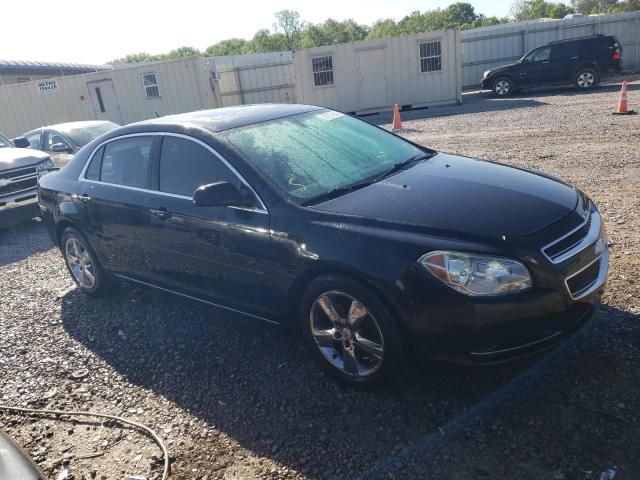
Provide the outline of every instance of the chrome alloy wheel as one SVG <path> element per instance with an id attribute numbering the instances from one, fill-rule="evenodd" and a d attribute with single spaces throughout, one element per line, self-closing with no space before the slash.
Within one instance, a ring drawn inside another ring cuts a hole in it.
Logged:
<path id="1" fill-rule="evenodd" d="M 310 315 L 310 325 L 313 338 L 317 346 L 325 358 L 336 368 L 348 375 L 355 377 L 364 377 L 372 374 L 379 370 L 382 365 L 385 351 L 382 330 L 377 320 L 361 302 L 350 295 L 333 289 L 317 297 L 311 306 Z"/>
<path id="2" fill-rule="evenodd" d="M 75 238 L 72 237 L 67 239 L 65 246 L 65 256 L 70 269 L 74 277 L 80 286 L 89 289 L 93 288 L 96 282 L 94 266 L 89 253 L 82 243 Z"/>
<path id="3" fill-rule="evenodd" d="M 595 80 L 595 79 L 594 75 L 590 72 L 582 72 L 577 78 L 577 83 L 580 88 L 588 88 L 592 86 Z"/>
<path id="4" fill-rule="evenodd" d="M 497 82 L 495 86 L 495 91 L 498 95 L 502 96 L 507 95 L 510 91 L 510 84 L 509 82 L 505 80 L 500 80 L 502 81 Z"/>

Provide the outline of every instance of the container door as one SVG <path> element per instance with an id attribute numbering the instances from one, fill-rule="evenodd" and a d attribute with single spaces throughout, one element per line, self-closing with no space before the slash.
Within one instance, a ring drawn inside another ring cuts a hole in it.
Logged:
<path id="1" fill-rule="evenodd" d="M 374 49 L 362 50 L 357 52 L 361 86 L 361 102 L 359 110 L 388 106 L 387 83 L 386 75 L 385 54 L 384 48 Z"/>
<path id="2" fill-rule="evenodd" d="M 95 115 L 96 120 L 107 120 L 122 124 L 123 120 L 112 80 L 101 80 L 103 81 L 89 82 L 87 84 Z"/>

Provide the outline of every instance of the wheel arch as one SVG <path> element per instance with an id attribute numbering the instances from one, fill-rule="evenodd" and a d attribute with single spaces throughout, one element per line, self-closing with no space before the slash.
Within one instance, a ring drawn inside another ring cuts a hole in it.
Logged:
<path id="1" fill-rule="evenodd" d="M 353 269 L 343 265 L 330 263 L 315 265 L 300 274 L 291 285 L 287 293 L 287 306 L 286 319 L 287 323 L 294 325 L 298 309 L 300 299 L 308 286 L 315 280 L 324 276 L 337 275 L 346 277 L 359 283 L 365 287 L 371 289 L 372 293 L 381 301 L 395 320 L 403 341 L 406 340 L 407 330 L 402 319 L 401 308 L 376 280 L 369 277 Z"/>
<path id="2" fill-rule="evenodd" d="M 67 219 L 64 219 L 59 221 L 56 225 L 55 232 L 55 236 L 58 247 L 62 248 L 61 242 L 62 240 L 62 236 L 65 230 L 70 227 L 73 228 L 77 228 L 75 224 L 71 221 Z"/>

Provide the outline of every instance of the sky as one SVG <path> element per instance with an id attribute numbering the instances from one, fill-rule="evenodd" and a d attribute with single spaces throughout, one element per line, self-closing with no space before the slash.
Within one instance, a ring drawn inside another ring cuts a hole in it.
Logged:
<path id="1" fill-rule="evenodd" d="M 393 18 L 398 20 L 412 11 L 443 8 L 456 0 L 267 0 L 239 0 L 205 1 L 191 0 L 167 1 L 113 0 L 98 2 L 94 0 L 32 0 L 27 4 L 22 0 L 3 0 L 0 5 L 0 59 L 15 60 L 54 61 L 100 64 L 135 52 L 161 53 L 183 46 L 191 46 L 202 49 L 221 40 L 234 37 L 250 39 L 259 28 L 273 29 L 274 12 L 284 9 L 297 10 L 305 21 L 319 23 L 330 17 L 339 20 L 351 18 L 360 23 L 369 24 L 380 18 Z M 492 0 L 466 0 L 476 8 L 476 12 L 491 16 L 507 16 L 511 2 Z"/>

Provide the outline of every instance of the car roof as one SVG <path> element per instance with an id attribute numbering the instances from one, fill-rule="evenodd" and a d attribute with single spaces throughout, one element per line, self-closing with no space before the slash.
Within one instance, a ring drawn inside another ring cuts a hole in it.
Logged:
<path id="1" fill-rule="evenodd" d="M 214 132 L 219 132 L 225 130 L 268 121 L 295 115 L 325 109 L 322 107 L 297 104 L 255 104 L 220 108 L 208 110 L 204 110 L 162 117 L 135 123 L 136 126 L 164 124 L 196 125 Z"/>
<path id="2" fill-rule="evenodd" d="M 549 42 L 547 45 L 552 45 L 568 43 L 579 41 L 597 40 L 614 38 L 611 36 L 606 36 L 602 34 L 596 34 L 598 35 L 583 36 Z"/>

